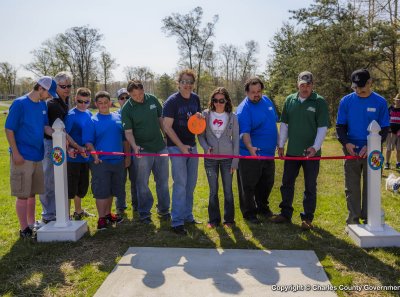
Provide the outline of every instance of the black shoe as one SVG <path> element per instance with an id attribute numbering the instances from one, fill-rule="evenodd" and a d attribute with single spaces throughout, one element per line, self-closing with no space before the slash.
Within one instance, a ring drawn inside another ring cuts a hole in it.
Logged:
<path id="1" fill-rule="evenodd" d="M 189 225 L 202 224 L 202 222 L 195 219 L 191 220 L 193 221 L 184 222 Z"/>
<path id="2" fill-rule="evenodd" d="M 244 220 L 248 221 L 247 222 L 257 225 L 261 224 L 261 221 L 256 217 L 251 217 Z"/>
<path id="3" fill-rule="evenodd" d="M 187 231 L 184 227 L 184 225 L 179 225 L 181 226 L 171 227 L 171 230 L 175 233 L 179 235 L 187 235 Z"/>
<path id="4" fill-rule="evenodd" d="M 42 221 L 44 224 L 48 224 L 49 222 L 56 221 L 55 217 L 54 219 L 52 219 L 48 220 L 43 218 Z"/>
<path id="5" fill-rule="evenodd" d="M 170 213 L 166 213 L 168 214 L 158 214 L 160 220 L 164 221 L 168 221 L 172 218 L 171 217 Z"/>
<path id="6" fill-rule="evenodd" d="M 33 231 L 29 226 L 27 227 L 22 231 L 21 230 L 19 231 L 20 235 L 20 238 L 26 239 L 27 238 L 33 238 Z"/>
<path id="7" fill-rule="evenodd" d="M 274 215 L 272 211 L 268 209 L 265 209 L 258 211 L 258 214 L 268 219 L 270 218 Z"/>
<path id="8" fill-rule="evenodd" d="M 152 223 L 152 219 L 150 217 L 146 217 L 148 218 L 140 219 L 140 222 L 144 224 L 149 225 Z"/>

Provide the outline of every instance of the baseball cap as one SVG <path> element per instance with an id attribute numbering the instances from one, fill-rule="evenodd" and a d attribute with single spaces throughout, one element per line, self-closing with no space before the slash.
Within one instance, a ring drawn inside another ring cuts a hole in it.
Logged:
<path id="1" fill-rule="evenodd" d="M 40 86 L 47 90 L 50 95 L 54 98 L 57 98 L 58 96 L 56 92 L 57 87 L 57 83 L 49 76 L 44 76 L 40 78 L 39 78 L 37 82 Z"/>
<path id="2" fill-rule="evenodd" d="M 305 83 L 310 84 L 308 83 L 313 83 L 313 74 L 310 72 L 308 71 L 304 71 L 300 73 L 298 77 L 298 85 L 304 84 Z"/>
<path id="3" fill-rule="evenodd" d="M 361 87 L 361 88 L 365 86 L 367 82 L 370 78 L 370 74 L 368 70 L 366 69 L 358 69 L 353 72 L 351 76 L 352 85 L 350 86 L 353 88 L 357 87 Z"/>
<path id="4" fill-rule="evenodd" d="M 122 94 L 126 93 L 124 94 L 128 94 L 127 89 L 126 88 L 122 88 L 118 90 L 117 93 L 117 98 L 119 98 Z"/>

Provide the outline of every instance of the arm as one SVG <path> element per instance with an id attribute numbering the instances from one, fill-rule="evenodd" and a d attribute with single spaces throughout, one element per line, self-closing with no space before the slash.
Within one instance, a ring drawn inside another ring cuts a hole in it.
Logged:
<path id="1" fill-rule="evenodd" d="M 235 114 L 232 114 L 233 118 L 233 135 L 232 139 L 233 143 L 233 152 L 235 156 L 238 156 L 239 154 L 239 126 L 237 118 Z M 232 161 L 231 168 L 231 173 L 233 173 L 238 167 L 239 160 L 238 158 L 234 158 Z"/>
<path id="2" fill-rule="evenodd" d="M 11 153 L 12 159 L 15 165 L 21 165 L 24 163 L 24 159 L 22 155 L 20 154 L 16 144 L 14 133 L 14 131 L 6 128 L 5 131 L 7 140 L 11 149 L 12 155 Z"/>
<path id="3" fill-rule="evenodd" d="M 93 151 L 95 151 L 95 149 L 92 143 L 89 142 L 85 144 L 86 149 L 90 152 Z M 97 164 L 98 164 L 102 162 L 99 158 L 97 154 L 92 154 L 92 155 L 94 159 L 94 163 Z"/>
<path id="4" fill-rule="evenodd" d="M 280 129 L 280 135 L 278 145 L 278 153 L 279 157 L 283 157 L 284 155 L 284 147 L 288 137 L 288 124 L 283 122 L 281 122 Z"/>
<path id="5" fill-rule="evenodd" d="M 132 148 L 137 157 L 139 158 L 141 156 L 137 156 L 140 152 L 140 146 L 139 146 L 136 144 L 132 129 L 127 129 L 129 130 L 125 130 L 125 135 L 127 142 Z"/>
<path id="6" fill-rule="evenodd" d="M 308 155 L 309 157 L 313 157 L 316 153 L 318 151 L 321 149 L 322 143 L 324 140 L 326 136 L 327 131 L 327 127 L 319 127 L 317 130 L 317 134 L 313 145 L 311 147 L 307 148 Z"/>
<path id="7" fill-rule="evenodd" d="M 253 147 L 251 142 L 251 138 L 249 133 L 244 133 L 241 135 L 243 142 L 248 150 L 251 156 L 257 156 L 258 147 Z"/>
<path id="8" fill-rule="evenodd" d="M 190 147 L 189 145 L 185 145 L 181 142 L 179 138 L 176 134 L 172 127 L 174 120 L 173 118 L 165 117 L 163 122 L 164 124 L 164 128 L 165 132 L 174 144 L 180 149 L 182 153 L 187 154 L 191 153 L 189 151 Z"/>
<path id="9" fill-rule="evenodd" d="M 129 154 L 130 152 L 130 147 L 131 149 L 129 142 L 127 141 L 123 141 L 123 149 L 125 154 Z M 125 168 L 128 168 L 131 164 L 131 156 L 129 155 L 125 155 Z"/>

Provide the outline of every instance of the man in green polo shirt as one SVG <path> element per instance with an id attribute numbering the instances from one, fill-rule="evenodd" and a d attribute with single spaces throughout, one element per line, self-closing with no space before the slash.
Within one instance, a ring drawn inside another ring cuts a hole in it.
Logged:
<path id="1" fill-rule="evenodd" d="M 313 91 L 314 83 L 312 72 L 304 71 L 299 74 L 298 79 L 298 92 L 290 95 L 286 98 L 281 116 L 280 135 L 278 146 L 278 153 L 281 158 L 284 154 L 284 144 L 288 141 L 286 156 L 299 157 L 307 156 L 308 157 L 321 156 L 321 146 L 326 134 L 329 120 L 328 107 L 325 99 Z M 293 205 L 295 182 L 301 166 L 303 167 L 305 188 L 303 199 L 304 212 L 300 213 L 302 224 L 302 229 L 308 230 L 313 228 L 312 222 L 314 218 L 314 214 L 316 207 L 316 191 L 317 179 L 319 171 L 319 160 L 309 160 L 285 160 L 281 189 L 282 201 L 279 206 L 282 212 L 271 219 L 275 223 L 291 222 L 293 211 L 292 203 Z"/>
<path id="2" fill-rule="evenodd" d="M 124 105 L 121 111 L 123 125 L 126 138 L 132 147 L 135 154 L 145 153 L 162 154 L 168 154 L 164 137 L 162 121 L 162 109 L 161 105 L 156 97 L 150 94 L 144 93 L 143 84 L 139 81 L 129 81 L 127 90 L 131 98 Z M 136 184 L 138 197 L 138 210 L 141 222 L 148 224 L 152 223 L 151 216 L 151 209 L 153 205 L 153 196 L 148 185 L 150 173 L 153 172 L 156 185 L 157 199 L 158 199 L 157 210 L 160 217 L 166 219 L 170 217 L 169 209 L 170 207 L 170 197 L 168 185 L 169 173 L 169 162 L 168 157 L 162 156 L 139 156 L 135 157 L 135 168 L 138 172 L 136 180 Z"/>

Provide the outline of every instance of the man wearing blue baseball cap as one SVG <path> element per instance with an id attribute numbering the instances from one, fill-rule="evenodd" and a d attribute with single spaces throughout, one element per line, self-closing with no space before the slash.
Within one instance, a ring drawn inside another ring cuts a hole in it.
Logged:
<path id="1" fill-rule="evenodd" d="M 35 221 L 35 194 L 40 194 L 44 192 L 44 181 L 42 163 L 44 153 L 43 134 L 52 135 L 53 129 L 48 125 L 47 108 L 44 100 L 57 96 L 56 92 L 57 84 L 50 76 L 43 76 L 36 83 L 32 91 L 25 95 L 14 100 L 10 108 L 9 112 L 5 125 L 5 131 L 9 146 L 11 160 L 10 165 L 10 172 L 11 194 L 17 197 L 16 206 L 16 210 L 20 225 L 20 237 L 25 238 L 29 238 L 33 236 L 33 232 L 32 227 Z"/>

